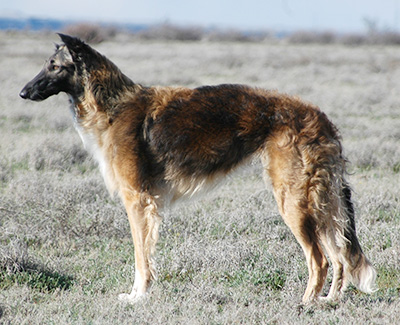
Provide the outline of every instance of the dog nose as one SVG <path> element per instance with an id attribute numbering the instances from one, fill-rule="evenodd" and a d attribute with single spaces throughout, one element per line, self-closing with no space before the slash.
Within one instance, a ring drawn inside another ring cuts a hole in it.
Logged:
<path id="1" fill-rule="evenodd" d="M 28 97 L 28 96 L 27 92 L 24 88 L 19 94 L 20 97 L 24 99 L 27 99 Z"/>

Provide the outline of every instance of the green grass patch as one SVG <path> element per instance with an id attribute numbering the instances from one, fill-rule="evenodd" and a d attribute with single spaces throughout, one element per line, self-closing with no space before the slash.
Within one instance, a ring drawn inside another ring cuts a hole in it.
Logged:
<path id="1" fill-rule="evenodd" d="M 234 272 L 224 272 L 222 276 L 220 277 L 220 281 L 225 283 L 229 286 L 234 287 L 238 287 L 242 285 L 252 284 L 257 287 L 274 290 L 278 291 L 283 289 L 286 281 L 286 276 L 284 272 L 278 269 L 272 271 L 268 271 L 263 269 L 249 271 L 247 270 L 238 270 Z"/>
<path id="2" fill-rule="evenodd" d="M 13 175 L 16 171 L 24 171 L 29 170 L 29 161 L 28 157 L 24 157 L 24 158 L 18 161 L 13 161 L 10 166 L 10 169 Z"/>
<path id="3" fill-rule="evenodd" d="M 392 169 L 395 174 L 396 174 L 400 172 L 400 162 L 395 164 L 392 166 Z"/>
<path id="4" fill-rule="evenodd" d="M 388 267 L 380 266 L 377 271 L 378 275 L 377 280 L 378 289 L 388 291 L 398 294 L 400 293 L 400 274 L 399 269 L 397 269 L 393 267 Z"/>
<path id="5" fill-rule="evenodd" d="M 159 275 L 159 278 L 161 282 L 178 282 L 183 283 L 190 282 L 195 275 L 199 273 L 198 272 L 191 268 L 187 269 L 184 269 L 172 271 L 168 271 L 164 273 Z"/>
<path id="6" fill-rule="evenodd" d="M 27 285 L 32 289 L 41 292 L 46 293 L 50 293 L 56 290 L 69 290 L 74 284 L 74 279 L 70 276 L 63 275 L 59 273 L 46 270 L 26 270 L 10 274 L 3 270 L 0 273 L 0 290 L 7 289 L 15 284 L 20 285 Z"/>

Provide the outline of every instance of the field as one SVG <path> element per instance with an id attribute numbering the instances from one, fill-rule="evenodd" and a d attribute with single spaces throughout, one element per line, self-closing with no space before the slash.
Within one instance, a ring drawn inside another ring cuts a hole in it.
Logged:
<path id="1" fill-rule="evenodd" d="M 282 41 L 248 42 L 207 42 L 139 41 L 123 35 L 95 46 L 136 82 L 146 85 L 182 85 L 192 87 L 208 84 L 243 83 L 297 95 L 320 106 L 341 131 L 345 154 L 349 161 L 349 181 L 354 191 L 358 235 L 364 250 L 378 271 L 378 291 L 370 295 L 362 294 L 352 286 L 338 303 L 302 305 L 301 300 L 308 277 L 306 263 L 301 249 L 279 215 L 270 186 L 263 184 L 260 165 L 256 162 L 234 175 L 210 196 L 178 206 L 164 213 L 156 257 L 158 277 L 146 299 L 134 305 L 125 305 L 117 300 L 117 294 L 130 291 L 133 280 L 133 249 L 126 215 L 120 202 L 109 197 L 94 161 L 87 155 L 73 126 L 67 96 L 63 94 L 40 103 L 24 101 L 18 97 L 19 90 L 41 69 L 43 63 L 53 52 L 53 42 L 59 42 L 55 34 L 1 33 L 0 40 L 0 324 L 229 324 L 233 323 L 278 324 L 392 324 L 400 322 L 400 117 L 400 46 L 369 46 L 289 44 Z"/>

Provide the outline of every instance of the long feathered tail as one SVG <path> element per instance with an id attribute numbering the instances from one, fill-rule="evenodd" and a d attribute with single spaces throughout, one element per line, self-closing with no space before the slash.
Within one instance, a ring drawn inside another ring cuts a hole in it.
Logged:
<path id="1" fill-rule="evenodd" d="M 370 293 L 375 291 L 376 272 L 364 254 L 357 237 L 354 215 L 354 209 L 351 198 L 351 190 L 345 179 L 346 169 L 346 161 L 342 154 L 342 149 L 337 131 L 331 122 L 321 113 L 318 119 L 314 119 L 314 124 L 309 123 L 304 131 L 306 142 L 300 149 L 303 166 L 307 167 L 310 171 L 307 185 L 308 205 L 310 213 L 313 217 L 318 242 L 324 247 L 330 258 L 334 270 L 331 287 L 328 295 L 328 299 L 336 299 L 346 288 L 350 282 L 363 292 Z M 316 130 L 314 134 L 307 129 Z"/>
<path id="2" fill-rule="evenodd" d="M 347 214 L 348 222 L 347 228 L 345 230 L 344 235 L 347 240 L 347 244 L 342 251 L 342 255 L 345 263 L 344 264 L 345 275 L 348 275 L 351 282 L 360 290 L 366 293 L 371 293 L 376 291 L 375 283 L 376 275 L 376 271 L 364 254 L 362 250 L 357 237 L 354 216 L 354 210 L 351 198 L 351 191 L 348 185 L 345 184 L 342 191 L 343 194 L 342 199 L 344 203 Z"/>

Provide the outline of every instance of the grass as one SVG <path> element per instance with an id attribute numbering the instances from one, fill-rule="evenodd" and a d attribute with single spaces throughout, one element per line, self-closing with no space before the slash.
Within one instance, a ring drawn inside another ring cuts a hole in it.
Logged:
<path id="1" fill-rule="evenodd" d="M 79 137 L 73 129 L 66 96 L 60 95 L 39 104 L 19 100 L 17 95 L 22 86 L 38 72 L 44 59 L 50 55 L 55 36 L 35 34 L 32 40 L 29 35 L 0 33 L 0 57 L 3 63 L 0 67 L 0 81 L 7 86 L 0 89 L 0 323 L 9 324 L 201 324 L 261 323 L 266 324 L 296 323 L 309 324 L 399 323 L 400 302 L 400 188 L 398 184 L 400 157 L 400 127 L 398 87 L 400 80 L 396 67 L 400 66 L 400 48 L 381 46 L 308 45 L 279 43 L 180 42 L 131 40 L 106 42 L 96 46 L 138 83 L 194 86 L 225 82 L 244 83 L 299 95 L 321 107 L 342 132 L 345 155 L 349 158 L 349 180 L 353 188 L 357 215 L 357 230 L 364 250 L 378 271 L 378 291 L 368 296 L 351 287 L 339 303 L 302 306 L 301 299 L 308 278 L 307 267 L 301 249 L 279 215 L 269 186 L 264 186 L 259 165 L 255 164 L 233 176 L 211 196 L 179 206 L 164 213 L 156 257 L 158 277 L 147 298 L 132 306 L 119 303 L 116 295 L 130 290 L 133 283 L 134 257 L 127 219 L 120 203 L 110 198 L 93 161 L 82 148 Z"/>
<path id="2" fill-rule="evenodd" d="M 67 276 L 54 272 L 47 270 L 41 270 L 29 269 L 10 274 L 4 271 L 0 274 L 0 278 L 1 284 L 0 289 L 3 290 L 7 289 L 15 285 L 20 285 L 18 286 L 26 285 L 33 290 L 44 293 L 52 293 L 56 290 L 69 290 L 73 285 L 73 280 L 71 276 Z"/>

